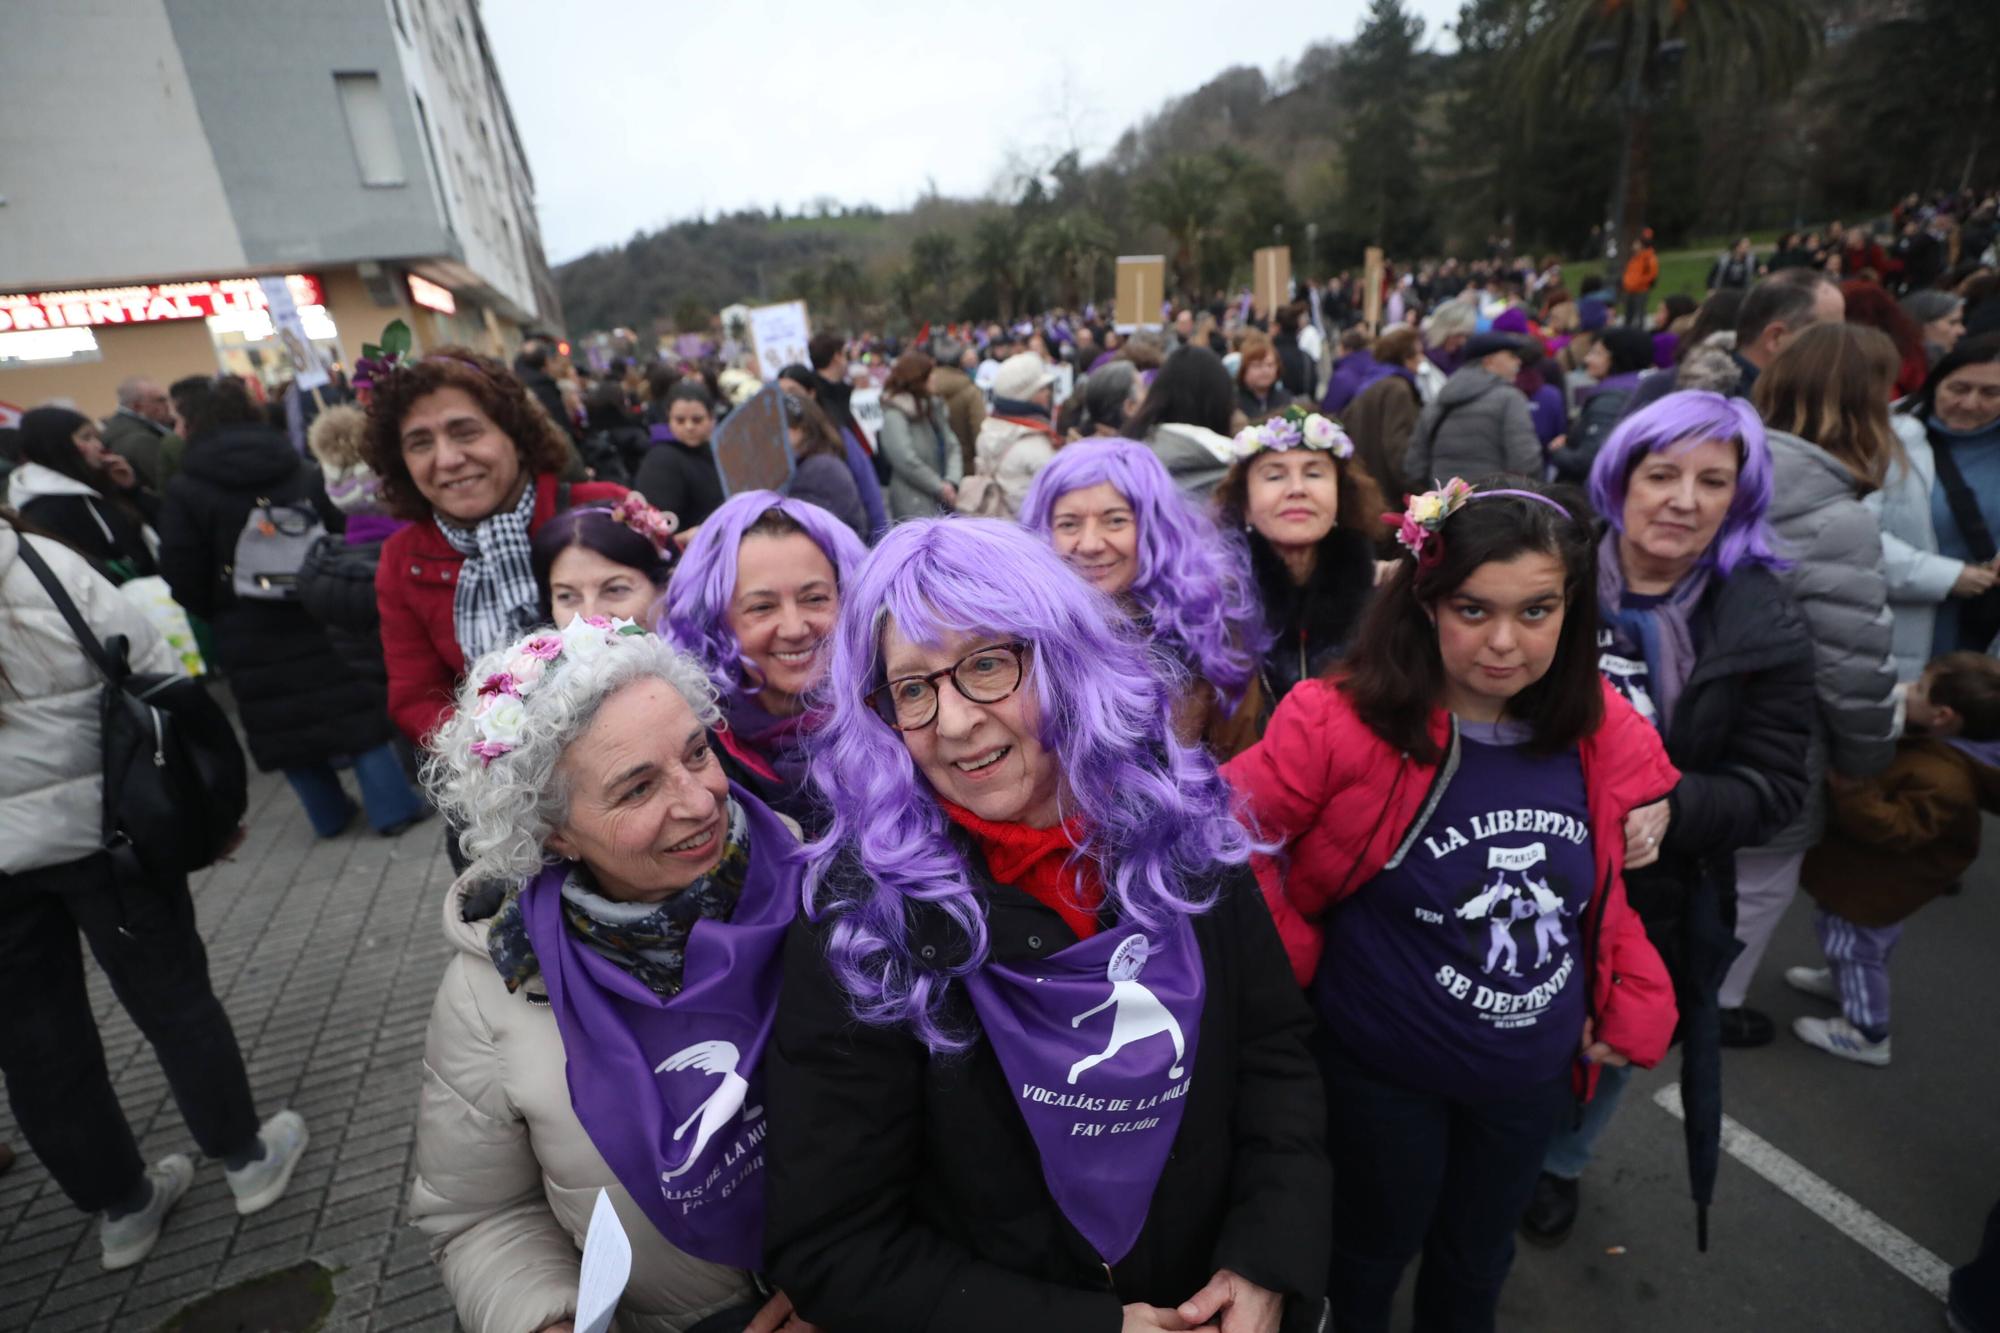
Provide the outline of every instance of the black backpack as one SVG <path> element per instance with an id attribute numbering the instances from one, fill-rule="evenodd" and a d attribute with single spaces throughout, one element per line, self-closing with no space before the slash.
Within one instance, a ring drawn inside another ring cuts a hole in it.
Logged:
<path id="1" fill-rule="evenodd" d="M 36 576 L 105 680 L 100 702 L 103 777 L 103 846 L 117 863 L 136 859 L 138 868 L 155 876 L 182 875 L 201 869 L 218 860 L 234 837 L 247 808 L 247 771 L 243 752 L 228 718 L 198 680 L 175 673 L 141 675 L 130 670 L 127 639 L 120 634 L 101 644 L 45 561 L 24 536 L 19 544 L 20 558 Z"/>

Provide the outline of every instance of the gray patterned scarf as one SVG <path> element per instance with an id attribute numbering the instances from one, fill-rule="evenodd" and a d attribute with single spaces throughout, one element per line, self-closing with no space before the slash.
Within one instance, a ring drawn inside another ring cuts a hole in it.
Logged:
<path id="1" fill-rule="evenodd" d="M 439 516 L 433 515 L 439 529 L 452 548 L 466 557 L 453 594 L 453 631 L 468 668 L 484 653 L 505 645 L 536 622 L 539 596 L 530 558 L 530 526 L 537 495 L 535 479 L 531 476 L 518 503 L 510 510 L 497 511 L 469 531 L 449 525 Z"/>

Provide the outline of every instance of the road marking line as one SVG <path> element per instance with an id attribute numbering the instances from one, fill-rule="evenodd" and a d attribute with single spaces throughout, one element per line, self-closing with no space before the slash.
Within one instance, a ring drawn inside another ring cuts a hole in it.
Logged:
<path id="1" fill-rule="evenodd" d="M 1939 1300 L 1947 1299 L 1950 1266 L 1925 1247 L 1726 1114 L 1721 1121 L 1721 1147 L 1734 1158 Z M 1654 1102 L 1677 1119 L 1684 1119 L 1679 1084 L 1671 1082 L 1654 1093 Z"/>

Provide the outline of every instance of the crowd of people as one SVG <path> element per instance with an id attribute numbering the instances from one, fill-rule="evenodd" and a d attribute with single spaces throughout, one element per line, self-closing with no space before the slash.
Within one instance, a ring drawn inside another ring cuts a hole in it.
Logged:
<path id="1" fill-rule="evenodd" d="M 1891 248 L 1837 225 L 1762 258 L 1742 245 L 1717 259 L 1705 300 L 1650 301 L 1641 250 L 1614 289 L 1506 258 L 1388 273 L 1377 330 L 1349 280 L 1308 284 L 1282 309 L 1192 302 L 1128 336 L 1088 311 L 890 339 L 823 332 L 766 386 L 745 354 L 580 366 L 533 339 L 511 365 L 466 347 L 381 358 L 305 409 L 229 377 L 128 384 L 107 424 L 53 405 L 24 415 L 0 527 L 0 974 L 11 1002 L 0 1057 L 19 1130 L 76 1207 L 99 1215 L 107 1269 L 143 1259 L 195 1171 L 185 1155 L 144 1164 L 112 1091 L 85 994 L 78 929 L 158 1053 L 201 1152 L 222 1159 L 243 1214 L 276 1201 L 308 1139 L 294 1112 L 258 1121 L 227 1017 L 211 992 L 184 871 L 125 872 L 98 827 L 97 669 L 77 649 L 77 625 L 168 671 L 159 607 L 129 594 L 156 578 L 234 700 L 253 763 L 286 776 L 314 833 L 404 835 L 436 810 L 458 878 L 438 908 L 451 949 L 426 1039 L 411 1210 L 469 1333 L 569 1331 L 592 1200 L 606 1189 L 633 1244 L 619 1326 L 665 1333 L 940 1328 L 1382 1330 L 1412 1262 L 1419 1330 L 1490 1330 L 1519 1236 L 1560 1245 L 1578 1217 L 1581 1179 L 1632 1075 L 1680 1046 L 1692 1192 L 1705 1245 L 1721 1128 L 1720 1052 L 1777 1038 L 1747 991 L 1797 890 L 1811 893 L 1822 957 L 1789 959 L 1783 980 L 1828 1006 L 1792 1033 L 1832 1059 L 1890 1064 L 1890 965 L 1902 923 L 1967 869 L 2000 788 L 2000 353 L 1991 199 L 1900 204 Z M 780 490 L 734 486 L 715 433 L 762 394 L 788 470 Z M 2000 1208 L 1980 1258 L 1952 1280 L 1965 1328 L 1999 1328 Z"/>

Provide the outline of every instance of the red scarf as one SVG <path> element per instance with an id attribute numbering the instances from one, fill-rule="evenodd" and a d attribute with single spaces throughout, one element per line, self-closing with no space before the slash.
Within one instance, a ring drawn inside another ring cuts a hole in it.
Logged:
<path id="1" fill-rule="evenodd" d="M 1073 869 L 1066 863 L 1082 837 L 1080 817 L 1042 830 L 1020 824 L 990 822 L 946 800 L 938 802 L 950 819 L 966 831 L 979 847 L 995 880 L 1020 889 L 1059 914 L 1080 940 L 1089 938 L 1099 930 L 1097 912 L 1104 899 L 1104 889 L 1095 861 L 1085 858 Z"/>

